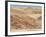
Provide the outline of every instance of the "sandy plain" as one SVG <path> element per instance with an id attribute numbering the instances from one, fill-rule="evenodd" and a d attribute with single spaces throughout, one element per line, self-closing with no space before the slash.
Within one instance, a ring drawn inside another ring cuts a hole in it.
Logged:
<path id="1" fill-rule="evenodd" d="M 21 32 L 26 31 L 24 32 L 29 31 L 37 31 L 41 30 L 42 24 L 42 13 L 41 9 L 34 9 L 34 10 L 31 8 L 11 8 L 10 11 L 10 26 L 11 26 L 10 30 L 13 32 Z"/>

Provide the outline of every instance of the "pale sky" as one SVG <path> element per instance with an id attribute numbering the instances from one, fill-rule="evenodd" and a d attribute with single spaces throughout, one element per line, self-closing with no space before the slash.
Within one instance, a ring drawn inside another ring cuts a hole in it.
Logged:
<path id="1" fill-rule="evenodd" d="M 12 8 L 16 8 L 14 7 L 18 8 L 22 8 L 26 7 L 27 8 L 33 8 L 33 9 L 37 8 L 39 8 L 37 9 L 42 8 L 42 6 L 38 6 L 26 5 L 15 5 L 11 4 L 10 7 Z"/>

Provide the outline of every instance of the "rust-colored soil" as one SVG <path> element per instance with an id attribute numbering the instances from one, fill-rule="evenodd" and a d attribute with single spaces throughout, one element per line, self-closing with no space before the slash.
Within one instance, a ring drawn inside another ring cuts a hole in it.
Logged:
<path id="1" fill-rule="evenodd" d="M 29 30 L 29 31 L 33 31 L 34 28 L 34 31 L 37 31 L 38 29 L 41 29 L 41 27 L 42 25 L 41 24 L 42 24 L 42 16 L 41 16 L 41 11 L 40 10 L 34 11 L 32 9 L 29 10 L 29 9 L 25 9 L 25 10 L 21 9 L 19 10 L 19 9 L 17 10 L 17 9 L 12 9 L 10 11 L 11 12 L 10 19 L 11 19 L 11 22 L 10 23 L 11 23 L 11 28 L 10 29 L 11 29 L 11 31 L 18 31 L 21 30 L 22 31 L 22 30 L 28 31 Z M 38 13 L 38 11 L 40 12 Z M 34 12 L 35 12 L 35 13 Z M 36 13 L 37 12 L 37 13 Z"/>

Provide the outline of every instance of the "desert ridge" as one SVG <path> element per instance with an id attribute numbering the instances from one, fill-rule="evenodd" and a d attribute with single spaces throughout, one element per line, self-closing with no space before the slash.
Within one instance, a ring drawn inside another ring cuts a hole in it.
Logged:
<path id="1" fill-rule="evenodd" d="M 42 13 L 41 9 L 37 9 L 27 8 L 12 8 L 10 9 L 10 13 L 11 25 L 11 31 L 15 31 L 20 30 L 20 31 L 24 30 L 28 30 L 28 28 L 31 32 L 33 29 L 36 31 L 41 29 L 41 25 L 42 21 L 41 22 L 42 18 Z"/>

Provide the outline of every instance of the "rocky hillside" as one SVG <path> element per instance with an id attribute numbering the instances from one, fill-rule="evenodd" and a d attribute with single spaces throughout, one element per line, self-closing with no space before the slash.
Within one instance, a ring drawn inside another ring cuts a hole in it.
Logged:
<path id="1" fill-rule="evenodd" d="M 10 19 L 11 17 L 11 30 L 14 29 L 15 31 L 20 29 L 20 30 L 24 29 L 25 30 L 30 29 L 28 30 L 34 29 L 38 29 L 36 30 L 41 29 L 42 19 L 41 10 L 33 10 L 30 8 L 22 9 L 24 8 L 20 9 L 22 8 L 15 8 L 10 10 L 11 15 Z"/>

